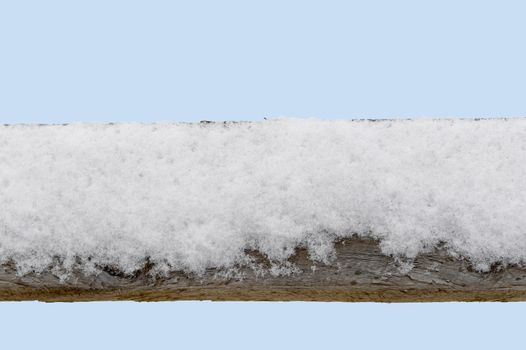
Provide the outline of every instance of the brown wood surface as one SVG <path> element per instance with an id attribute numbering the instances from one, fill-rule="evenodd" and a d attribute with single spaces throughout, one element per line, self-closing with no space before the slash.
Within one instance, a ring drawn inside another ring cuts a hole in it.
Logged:
<path id="1" fill-rule="evenodd" d="M 439 301 L 513 301 L 526 300 L 526 268 L 510 266 L 504 268 L 495 266 L 490 272 L 483 273 L 474 271 L 467 260 L 450 257 L 445 251 L 438 249 L 431 253 L 421 255 L 414 260 L 414 267 L 407 273 L 394 258 L 381 254 L 377 241 L 360 239 L 349 239 L 336 243 L 336 256 L 330 264 L 317 263 L 310 260 L 305 249 L 298 249 L 290 261 L 297 268 L 296 272 L 288 276 L 275 277 L 268 273 L 257 272 L 249 268 L 240 269 L 234 276 L 226 277 L 223 272 L 211 269 L 202 276 L 189 275 L 179 271 L 162 277 L 155 277 L 148 273 L 149 265 L 133 276 L 126 276 L 107 267 L 97 275 L 84 275 L 80 273 L 62 282 L 50 272 L 34 275 L 18 276 L 12 267 L 5 265 L 0 269 L 0 300 L 84 301 L 95 300 L 126 300 L 149 301 L 172 300 L 268 300 L 367 301 L 390 302 Z M 270 262 L 256 252 L 249 252 L 264 266 L 269 266 Z"/>

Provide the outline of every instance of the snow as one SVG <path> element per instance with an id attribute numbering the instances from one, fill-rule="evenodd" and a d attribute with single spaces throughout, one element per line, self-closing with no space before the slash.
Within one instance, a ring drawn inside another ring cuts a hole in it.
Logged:
<path id="1" fill-rule="evenodd" d="M 275 263 L 272 271 L 287 271 L 286 261 L 298 246 L 306 246 L 312 259 L 329 263 L 334 255 L 333 245 L 336 240 L 354 235 L 379 239 L 383 253 L 410 259 L 441 244 L 452 254 L 470 259 L 478 270 L 487 270 L 492 263 L 524 264 L 526 258 L 526 119 L 460 120 L 333 121 L 280 119 L 261 122 L 195 124 L 31 125 L 0 126 L 0 263 L 13 262 L 21 274 L 55 268 L 57 273 L 79 268 L 88 273 L 96 273 L 99 266 L 111 265 L 128 274 L 143 267 L 146 259 L 154 263 L 159 271 L 182 270 L 198 274 L 211 267 L 228 269 L 251 262 L 244 249 L 259 250 Z"/>

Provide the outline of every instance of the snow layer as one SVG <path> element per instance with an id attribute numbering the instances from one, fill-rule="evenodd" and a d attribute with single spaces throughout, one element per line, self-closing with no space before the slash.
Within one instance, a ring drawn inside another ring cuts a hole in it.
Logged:
<path id="1" fill-rule="evenodd" d="M 249 123 L 178 124 L 57 125 L 51 126 L 24 125 L 0 126 L 0 262 L 14 261 L 21 273 L 39 271 L 58 265 L 66 271 L 79 267 L 95 273 L 97 266 L 110 265 L 130 273 L 143 267 L 146 257 L 160 269 L 179 269 L 199 273 L 210 267 L 227 268 L 249 262 L 244 249 L 257 249 L 279 264 L 288 258 L 297 246 L 306 246 L 314 260 L 331 261 L 334 240 L 355 235 L 379 238 L 384 253 L 410 258 L 439 244 L 444 245 L 451 253 L 468 257 L 482 271 L 495 262 L 523 264 L 526 260 L 526 119 L 499 120 L 331 121 L 284 119 Z"/>

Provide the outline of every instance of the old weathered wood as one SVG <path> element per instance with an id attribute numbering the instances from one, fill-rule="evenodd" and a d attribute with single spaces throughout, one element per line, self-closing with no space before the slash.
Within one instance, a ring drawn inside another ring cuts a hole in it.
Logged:
<path id="1" fill-rule="evenodd" d="M 451 257 L 445 251 L 438 249 L 431 253 L 421 255 L 414 260 L 414 267 L 409 271 L 404 271 L 396 260 L 381 253 L 377 242 L 373 240 L 350 239 L 336 243 L 336 258 L 329 264 L 316 263 L 310 260 L 305 249 L 299 249 L 289 261 L 297 267 L 296 272 L 288 276 L 275 277 L 268 273 L 257 272 L 245 267 L 233 276 L 225 276 L 221 271 L 209 270 L 202 276 L 193 276 L 177 271 L 162 277 L 154 277 L 147 273 L 148 267 L 133 276 L 125 276 L 108 268 L 97 275 L 76 274 L 65 281 L 61 281 L 50 272 L 34 275 L 18 276 L 11 266 L 3 266 L 0 270 L 0 300 L 84 301 L 91 300 L 131 300 L 144 301 L 167 300 L 285 300 L 352 301 L 402 302 L 419 301 L 511 301 L 526 300 L 526 269 L 514 265 L 484 273 L 474 271 L 466 260 Z M 264 266 L 268 262 L 256 252 L 251 254 L 259 258 Z"/>

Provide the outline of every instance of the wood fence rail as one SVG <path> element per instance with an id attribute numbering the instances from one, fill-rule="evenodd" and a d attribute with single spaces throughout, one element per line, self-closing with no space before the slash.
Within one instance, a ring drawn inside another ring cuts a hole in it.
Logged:
<path id="1" fill-rule="evenodd" d="M 246 267 L 232 277 L 210 268 L 203 276 L 188 275 L 177 270 L 163 277 L 152 277 L 147 267 L 133 276 L 126 276 L 107 267 L 97 275 L 75 274 L 65 281 L 61 281 L 50 272 L 19 276 L 13 267 L 5 265 L 0 268 L 0 300 L 82 301 L 101 300 L 125 300 L 148 301 L 175 300 L 261 300 L 288 301 L 298 300 L 311 301 L 398 302 L 441 301 L 515 301 L 526 300 L 526 268 L 514 266 L 502 267 L 495 266 L 490 272 L 481 273 L 473 270 L 468 260 L 451 257 L 442 249 L 418 256 L 413 262 L 413 268 L 408 271 L 402 268 L 397 260 L 381 253 L 377 241 L 353 238 L 336 243 L 336 256 L 330 264 L 315 263 L 309 259 L 305 249 L 298 249 L 290 261 L 298 271 L 288 276 L 274 276 L 268 273 L 259 273 Z M 264 265 L 269 266 L 269 262 L 257 252 L 250 252 Z"/>

